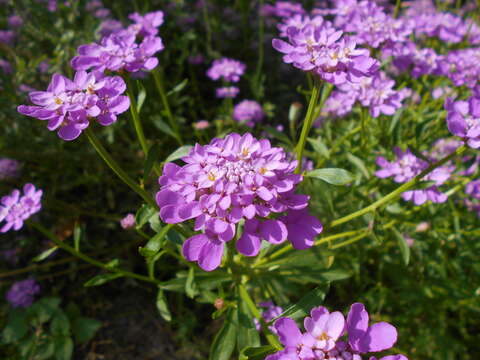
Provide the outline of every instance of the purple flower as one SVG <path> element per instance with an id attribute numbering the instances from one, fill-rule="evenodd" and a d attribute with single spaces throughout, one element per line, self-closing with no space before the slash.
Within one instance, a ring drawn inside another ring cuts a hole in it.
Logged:
<path id="1" fill-rule="evenodd" d="M 392 177 L 396 183 L 405 183 L 412 179 L 419 174 L 429 166 L 427 162 L 418 158 L 408 149 L 404 152 L 399 148 L 395 148 L 394 151 L 397 157 L 396 161 L 392 162 L 387 161 L 384 157 L 377 157 L 376 162 L 382 169 L 376 171 L 375 175 L 380 178 Z M 434 181 L 435 184 L 425 189 L 415 190 L 410 190 L 402 193 L 402 198 L 407 201 L 413 201 L 415 205 L 420 205 L 429 200 L 435 203 L 444 203 L 447 199 L 447 195 L 440 192 L 438 187 L 448 180 L 453 170 L 450 166 L 443 166 L 435 169 L 422 179 L 424 181 Z"/>
<path id="2" fill-rule="evenodd" d="M 468 183 L 465 188 L 465 193 L 468 194 L 474 198 L 480 200 L 480 180 L 475 180 Z"/>
<path id="3" fill-rule="evenodd" d="M 272 302 L 270 301 L 266 301 L 268 302 L 262 302 L 258 305 L 261 307 L 266 309 L 262 311 L 262 318 L 266 321 L 264 322 L 268 322 L 272 320 L 282 314 L 283 310 L 281 307 L 277 306 Z M 259 321 L 255 318 L 254 321 L 257 332 L 261 330 L 261 326 Z M 273 326 L 269 326 L 269 330 L 273 332 L 275 334 L 277 334 L 277 329 Z"/>
<path id="4" fill-rule="evenodd" d="M 311 310 L 311 317 L 306 317 L 304 321 L 304 326 L 306 330 L 314 339 L 313 347 L 317 350 L 328 351 L 334 349 L 337 341 L 344 331 L 345 323 L 345 318 L 339 311 L 330 313 L 325 307 L 320 306 Z"/>
<path id="5" fill-rule="evenodd" d="M 103 37 L 105 37 L 123 29 L 123 26 L 121 22 L 117 20 L 107 19 L 109 20 L 104 20 L 100 25 L 99 34 Z"/>
<path id="6" fill-rule="evenodd" d="M 437 61 L 438 65 L 437 73 L 446 76 L 453 82 L 455 86 L 460 86 L 464 85 L 470 88 L 473 88 L 477 85 L 480 74 L 480 64 L 477 60 L 480 55 L 480 48 L 465 48 L 467 49 L 454 50 L 443 56 Z"/>
<path id="7" fill-rule="evenodd" d="M 210 123 L 206 120 L 200 120 L 200 121 L 193 123 L 192 126 L 197 130 L 203 130 L 207 129 L 210 125 Z"/>
<path id="8" fill-rule="evenodd" d="M 240 91 L 238 87 L 231 86 L 229 87 L 225 87 L 217 88 L 216 91 L 216 97 L 219 98 L 234 98 L 238 95 L 239 91 Z"/>
<path id="9" fill-rule="evenodd" d="M 283 18 L 287 18 L 293 16 L 297 14 L 305 14 L 306 12 L 300 3 L 293 2 L 289 1 L 276 1 L 274 5 L 264 5 L 260 11 L 262 16 L 275 16 Z"/>
<path id="10" fill-rule="evenodd" d="M 476 149 L 480 147 L 480 97 L 473 96 L 468 99 L 468 101 L 458 101 L 454 102 L 452 98 L 447 98 L 445 102 L 445 108 L 447 111 L 447 125 L 450 132 L 454 135 L 464 139 L 469 146 Z"/>
<path id="11" fill-rule="evenodd" d="M 34 184 L 26 183 L 23 188 L 23 194 L 22 196 L 20 190 L 14 189 L 10 195 L 3 196 L 0 200 L 0 223 L 4 222 L 3 226 L 0 229 L 0 233 L 8 232 L 11 229 L 17 231 L 23 227 L 24 221 L 41 209 L 41 199 L 43 192 L 42 190 L 36 190 Z"/>
<path id="12" fill-rule="evenodd" d="M 201 64 L 205 62 L 205 57 L 201 54 L 198 54 L 194 55 L 190 55 L 188 58 L 188 62 L 193 65 L 197 65 Z"/>
<path id="13" fill-rule="evenodd" d="M 93 15 L 97 18 L 102 19 L 109 17 L 107 16 L 110 16 L 110 10 L 106 8 L 101 8 L 96 10 L 95 11 Z"/>
<path id="14" fill-rule="evenodd" d="M 269 140 L 257 140 L 249 133 L 242 136 L 234 133 L 228 135 L 223 139 L 216 138 L 209 144 L 202 146 L 197 144 L 183 160 L 187 164 L 181 167 L 172 163 L 167 163 L 159 180 L 161 188 L 156 197 L 160 210 L 160 218 L 167 223 L 178 223 L 195 218 L 194 230 L 203 232 L 186 240 L 183 247 L 183 254 L 188 261 L 197 261 L 202 269 L 211 271 L 220 265 L 225 243 L 233 239 L 239 222 L 245 220 L 243 233 L 236 244 L 238 251 L 247 256 L 254 256 L 258 254 L 262 240 L 275 244 L 283 243 L 289 237 L 295 246 L 298 241 L 304 248 L 313 245 L 313 238 L 321 232 L 321 224 L 313 217 L 308 216 L 305 211 L 302 216 L 303 228 L 301 234 L 289 234 L 288 228 L 294 228 L 293 220 L 299 215 L 294 211 L 305 209 L 308 205 L 309 196 L 294 193 L 295 187 L 302 179 L 301 175 L 294 174 L 296 162 L 286 160 L 286 153 L 280 148 L 271 147 Z M 268 218 L 270 214 L 281 214 L 286 213 L 286 217 L 275 219 Z"/>
<path id="15" fill-rule="evenodd" d="M 316 27 L 323 25 L 327 27 L 332 27 L 332 24 L 329 22 L 324 20 L 322 16 L 317 16 L 311 17 L 304 15 L 298 14 L 292 15 L 294 16 L 284 18 L 282 23 L 278 24 L 277 27 L 280 32 L 280 37 L 289 37 L 287 32 L 288 28 L 293 27 L 299 29 L 301 29 L 306 26 L 309 25 Z"/>
<path id="16" fill-rule="evenodd" d="M 38 64 L 38 70 L 42 73 L 46 73 L 48 70 L 50 66 L 48 62 L 49 61 L 43 61 Z"/>
<path id="17" fill-rule="evenodd" d="M 144 15 L 143 16 L 137 13 L 133 13 L 129 15 L 129 19 L 133 20 L 135 24 L 130 25 L 128 29 L 143 37 L 152 36 L 156 36 L 158 33 L 158 29 L 164 22 L 164 13 L 161 11 L 154 11 L 156 12 L 151 12 Z"/>
<path id="18" fill-rule="evenodd" d="M 234 106 L 233 113 L 233 119 L 241 123 L 245 123 L 248 127 L 253 127 L 256 122 L 261 122 L 265 116 L 262 106 L 258 102 L 251 100 L 244 100 Z"/>
<path id="19" fill-rule="evenodd" d="M 352 38 L 342 38 L 343 32 L 326 25 L 316 26 L 309 24 L 300 29 L 295 27 L 287 28 L 288 42 L 278 39 L 273 39 L 272 46 L 278 51 L 284 54 L 283 59 L 285 63 L 290 63 L 295 67 L 305 71 L 311 71 L 325 81 L 338 85 L 347 82 L 359 82 L 361 78 L 371 76 L 377 71 L 379 66 L 378 61 L 370 57 L 368 49 L 357 49 L 355 40 Z"/>
<path id="20" fill-rule="evenodd" d="M 0 43 L 3 43 L 7 45 L 11 45 L 12 44 L 14 39 L 15 39 L 15 34 L 13 31 L 9 30 L 0 30 Z"/>
<path id="21" fill-rule="evenodd" d="M 20 163 L 16 160 L 8 158 L 0 158 L 0 180 L 1 180 L 18 177 L 20 174 Z"/>
<path id="22" fill-rule="evenodd" d="M 9 17 L 8 18 L 8 25 L 12 28 L 17 28 L 22 26 L 23 25 L 23 21 L 21 17 L 17 15 L 13 15 Z"/>
<path id="23" fill-rule="evenodd" d="M 384 58 L 391 57 L 393 58 L 393 64 L 399 71 L 403 72 L 408 71 L 415 79 L 423 75 L 432 74 L 436 74 L 439 70 L 439 62 L 441 58 L 433 49 L 427 48 L 418 48 L 413 41 L 407 41 L 405 42 L 397 42 L 384 47 L 382 50 L 382 54 Z"/>
<path id="24" fill-rule="evenodd" d="M 134 225 L 135 227 L 135 218 L 134 214 L 130 213 L 120 220 L 120 224 L 123 229 L 128 229 L 133 227 Z"/>
<path id="25" fill-rule="evenodd" d="M 12 307 L 27 307 L 31 306 L 34 300 L 34 296 L 40 292 L 40 287 L 38 283 L 33 279 L 28 279 L 16 282 L 11 286 L 6 295 L 6 299 Z"/>
<path id="26" fill-rule="evenodd" d="M 0 69 L 4 72 L 2 73 L 9 74 L 13 72 L 12 67 L 10 63 L 6 60 L 2 59 L 0 59 Z"/>
<path id="27" fill-rule="evenodd" d="M 91 119 L 95 118 L 101 125 L 106 126 L 116 122 L 118 114 L 125 112 L 129 107 L 130 103 L 127 96 L 122 95 L 126 89 L 126 84 L 120 76 L 106 77 L 99 72 L 91 73 L 84 71 L 78 71 L 72 81 L 59 74 L 54 74 L 47 91 L 34 91 L 29 94 L 30 100 L 36 105 L 32 106 L 20 105 L 17 109 L 21 114 L 37 118 L 41 120 L 48 120 L 48 129 L 52 131 L 56 130 L 60 138 L 68 141 L 76 139 L 84 129 L 88 127 Z"/>
<path id="28" fill-rule="evenodd" d="M 244 73 L 246 68 L 245 64 L 239 61 L 233 59 L 227 58 L 222 58 L 214 61 L 211 67 L 208 69 L 207 74 L 208 77 L 215 81 L 221 79 L 225 81 L 232 82 L 239 82 L 240 78 Z"/>

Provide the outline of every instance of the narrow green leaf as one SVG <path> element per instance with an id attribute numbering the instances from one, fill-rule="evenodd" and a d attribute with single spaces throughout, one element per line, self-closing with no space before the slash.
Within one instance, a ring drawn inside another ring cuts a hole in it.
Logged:
<path id="1" fill-rule="evenodd" d="M 237 325 L 235 322 L 235 309 L 230 308 L 227 312 L 224 324 L 220 330 L 216 335 L 214 339 L 211 347 L 209 356 L 209 360 L 230 360 L 233 352 L 235 348 L 236 341 Z"/>
<path id="2" fill-rule="evenodd" d="M 192 146 L 190 145 L 185 145 L 180 147 L 168 156 L 164 161 L 165 163 L 174 161 L 179 159 L 187 155 L 189 155 L 188 154 L 192 148 Z"/>
<path id="3" fill-rule="evenodd" d="M 272 325 L 278 318 L 283 317 L 289 317 L 295 320 L 297 320 L 303 317 L 309 313 L 312 308 L 321 305 L 328 291 L 329 287 L 329 283 L 326 283 L 315 288 L 306 295 L 300 299 L 300 301 L 286 309 L 282 314 L 272 320 L 267 324 Z"/>
<path id="4" fill-rule="evenodd" d="M 370 175 L 367 169 L 363 160 L 362 160 L 358 157 L 350 153 L 347 153 L 347 158 L 353 165 L 357 167 L 364 176 L 368 179 L 370 176 Z"/>
<path id="5" fill-rule="evenodd" d="M 38 262 L 42 261 L 47 258 L 59 248 L 55 246 L 51 248 L 42 252 L 42 253 L 38 255 L 34 258 L 33 257 L 32 262 Z"/>
<path id="6" fill-rule="evenodd" d="M 194 298 L 196 293 L 196 289 L 194 279 L 195 272 L 194 271 L 194 266 L 190 267 L 185 285 L 185 291 L 188 297 L 193 298 Z"/>
<path id="7" fill-rule="evenodd" d="M 181 91 L 185 88 L 188 83 L 188 78 L 185 78 L 183 81 L 178 84 L 171 90 L 167 93 L 167 97 L 168 96 L 172 95 Z"/>
<path id="8" fill-rule="evenodd" d="M 153 257 L 159 252 L 163 245 L 166 240 L 165 235 L 170 229 L 172 227 L 167 225 L 162 228 L 161 231 L 151 238 L 144 247 L 139 247 L 139 252 L 142 256 L 147 257 Z"/>
<path id="9" fill-rule="evenodd" d="M 306 173 L 305 176 L 313 178 L 320 179 L 330 184 L 337 185 L 342 185 L 352 182 L 353 178 L 352 174 L 346 170 L 338 168 L 325 168 L 321 169 L 317 169 Z"/>
<path id="10" fill-rule="evenodd" d="M 240 354 L 239 360 L 264 360 L 266 356 L 273 353 L 277 351 L 277 350 L 274 346 L 270 345 L 264 345 L 266 346 L 252 347 L 248 347 L 243 349 Z"/>
<path id="11" fill-rule="evenodd" d="M 408 266 L 410 259 L 410 248 L 407 243 L 405 238 L 396 228 L 392 228 L 392 231 L 396 238 L 398 243 L 401 255 L 405 265 Z"/>
<path id="12" fill-rule="evenodd" d="M 101 274 L 94 277 L 84 283 L 84 286 L 87 287 L 98 286 L 118 278 L 124 276 L 118 273 L 108 273 L 106 274 Z"/>
<path id="13" fill-rule="evenodd" d="M 322 140 L 321 137 L 319 137 L 315 139 L 311 138 L 307 138 L 307 140 L 311 145 L 316 153 L 318 153 L 327 159 L 330 158 L 330 153 L 327 147 Z"/>
<path id="14" fill-rule="evenodd" d="M 177 137 L 173 130 L 170 127 L 170 126 L 161 119 L 160 116 L 153 116 L 152 119 L 153 123 L 159 130 L 172 137 L 175 138 Z"/>
<path id="15" fill-rule="evenodd" d="M 140 113 L 147 95 L 145 89 L 140 81 L 137 81 L 137 86 L 139 90 L 139 92 L 137 98 L 137 112 Z"/>
<path id="16" fill-rule="evenodd" d="M 144 170 L 144 174 L 143 178 L 144 182 L 146 182 L 149 176 L 155 162 L 158 158 L 161 151 L 161 146 L 157 143 L 154 144 L 154 145 L 149 148 L 146 160 L 145 159 Z"/>
<path id="17" fill-rule="evenodd" d="M 137 229 L 141 228 L 148 222 L 150 218 L 154 216 L 158 216 L 158 210 L 154 209 L 153 207 L 146 204 L 143 204 L 139 209 L 136 214 L 135 216 L 135 220 Z"/>
<path id="18" fill-rule="evenodd" d="M 72 357 L 74 345 L 72 339 L 69 337 L 66 336 L 62 337 L 56 337 L 54 340 L 54 344 L 55 348 L 54 353 L 55 360 L 70 360 Z"/>
<path id="19" fill-rule="evenodd" d="M 240 295 L 237 299 L 237 321 L 238 325 L 237 338 L 237 348 L 240 353 L 244 348 L 251 346 L 255 347 L 260 345 L 259 332 L 256 330 L 252 315 L 248 308 L 247 304 L 243 301 Z"/>
<path id="20" fill-rule="evenodd" d="M 158 310 L 163 319 L 164 319 L 168 322 L 170 322 L 172 318 L 171 319 L 171 314 L 168 308 L 168 304 L 165 296 L 163 291 L 160 287 L 157 294 L 156 305 Z"/>
<path id="21" fill-rule="evenodd" d="M 86 317 L 78 317 L 73 321 L 72 326 L 72 332 L 74 336 L 77 343 L 86 343 L 92 339 L 97 331 L 103 324 L 98 320 Z"/>

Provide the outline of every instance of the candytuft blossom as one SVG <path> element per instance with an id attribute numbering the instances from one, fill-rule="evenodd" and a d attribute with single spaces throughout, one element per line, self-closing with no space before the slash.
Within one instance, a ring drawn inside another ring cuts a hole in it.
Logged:
<path id="1" fill-rule="evenodd" d="M 475 149 L 480 148 L 480 97 L 472 96 L 466 101 L 455 101 L 451 98 L 447 98 L 445 102 L 445 108 L 447 111 L 447 125 L 449 130 L 452 134 L 461 138 L 466 141 L 467 145 Z"/>
<path id="2" fill-rule="evenodd" d="M 239 61 L 233 59 L 227 58 L 222 58 L 214 61 L 210 67 L 207 72 L 207 76 L 211 79 L 216 81 L 221 79 L 228 82 L 239 82 L 240 78 L 244 73 L 246 68 L 245 64 Z"/>
<path id="3" fill-rule="evenodd" d="M 34 300 L 34 296 L 40 292 L 40 287 L 38 283 L 33 279 L 28 279 L 16 282 L 11 286 L 6 295 L 6 299 L 12 307 L 27 307 L 31 306 Z"/>
<path id="4" fill-rule="evenodd" d="M 219 98 L 234 98 L 238 95 L 239 91 L 240 91 L 238 87 L 230 86 L 229 87 L 225 87 L 217 88 L 216 91 L 216 97 Z"/>
<path id="5" fill-rule="evenodd" d="M 0 200 L 0 225 L 3 221 L 3 225 L 0 229 L 0 233 L 5 233 L 12 229 L 16 231 L 20 230 L 23 227 L 24 221 L 41 209 L 41 199 L 43 192 L 42 190 L 37 190 L 33 184 L 27 183 L 23 188 L 23 195 L 21 195 L 21 191 L 16 189 L 12 191 L 10 195 L 3 196 Z"/>
<path id="6" fill-rule="evenodd" d="M 58 136 L 64 140 L 68 141 L 76 139 L 90 124 L 91 119 L 97 120 L 101 125 L 106 126 L 115 122 L 118 115 L 126 111 L 130 107 L 129 97 L 122 95 L 126 89 L 126 84 L 120 76 L 108 77 L 99 72 L 91 73 L 84 71 L 77 71 L 73 81 L 59 74 L 54 74 L 47 91 L 36 91 L 30 92 L 29 96 L 34 106 L 20 105 L 17 109 L 21 114 L 43 120 L 48 120 L 47 128 L 51 131 L 57 131 Z"/>
<path id="7" fill-rule="evenodd" d="M 135 227 L 135 218 L 134 214 L 130 213 L 120 220 L 120 224 L 123 229 L 128 229 L 133 227 L 134 225 Z"/>
<path id="8" fill-rule="evenodd" d="M 279 244 L 289 239 L 296 248 L 303 249 L 313 245 L 313 238 L 323 230 L 319 220 L 307 214 L 308 196 L 295 193 L 295 187 L 302 180 L 302 176 L 294 173 L 296 161 L 287 161 L 284 149 L 272 147 L 267 139 L 257 140 L 249 133 L 242 135 L 233 133 L 222 139 L 216 138 L 209 144 L 202 146 L 197 144 L 183 160 L 187 165 L 181 166 L 167 162 L 159 181 L 161 187 L 155 198 L 160 209 L 160 218 L 167 223 L 178 223 L 192 219 L 195 220 L 194 231 L 203 231 L 186 240 L 183 246 L 183 254 L 188 261 L 197 261 L 202 269 L 209 271 L 219 267 L 223 255 L 225 243 L 233 239 L 240 221 L 244 219 L 244 230 L 236 244 L 237 250 L 247 256 L 254 256 L 259 253 L 262 240 L 275 244 Z M 293 220 L 302 211 L 302 231 L 297 233 L 288 231 L 297 224 Z M 277 219 L 273 216 L 287 214 Z"/>
<path id="9" fill-rule="evenodd" d="M 234 106 L 233 113 L 233 119 L 241 123 L 245 123 L 248 127 L 253 127 L 256 122 L 262 121 L 265 116 L 262 106 L 257 102 L 253 100 L 244 100 Z"/>
<path id="10" fill-rule="evenodd" d="M 8 158 L 0 158 L 0 180 L 18 177 L 20 173 L 20 163 L 16 160 Z"/>

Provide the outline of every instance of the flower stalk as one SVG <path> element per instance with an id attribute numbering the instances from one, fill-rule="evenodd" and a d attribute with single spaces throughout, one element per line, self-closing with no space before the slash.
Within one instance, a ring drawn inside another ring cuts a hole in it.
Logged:
<path id="1" fill-rule="evenodd" d="M 129 78 L 130 77 L 125 77 L 127 85 L 127 91 L 130 101 L 130 110 L 134 126 L 139 142 L 146 158 L 147 154 L 149 149 L 146 140 L 141 122 L 138 111 L 137 104 L 133 90 L 133 84 Z"/>

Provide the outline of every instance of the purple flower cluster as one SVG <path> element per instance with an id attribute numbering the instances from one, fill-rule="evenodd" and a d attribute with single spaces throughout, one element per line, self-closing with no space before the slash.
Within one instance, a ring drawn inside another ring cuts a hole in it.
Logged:
<path id="1" fill-rule="evenodd" d="M 216 81 L 221 79 L 228 82 L 239 82 L 240 78 L 244 73 L 246 68 L 245 64 L 239 61 L 233 59 L 227 58 L 222 58 L 214 61 L 210 67 L 207 72 L 207 76 L 212 80 Z"/>
<path id="2" fill-rule="evenodd" d="M 262 16 L 274 16 L 282 18 L 287 18 L 298 14 L 302 15 L 306 13 L 305 9 L 304 9 L 300 3 L 288 1 L 276 1 L 274 5 L 267 4 L 262 7 L 261 12 Z"/>
<path id="3" fill-rule="evenodd" d="M 194 230 L 203 232 L 186 240 L 183 246 L 183 254 L 188 261 L 196 261 L 203 270 L 210 271 L 220 266 L 225 244 L 233 239 L 240 221 L 244 219 L 243 233 L 236 243 L 237 250 L 247 256 L 256 256 L 260 250 L 262 239 L 274 245 L 282 243 L 288 238 L 296 249 L 305 249 L 313 245 L 314 239 L 322 230 L 322 225 L 316 218 L 308 214 L 307 208 L 309 199 L 307 195 L 295 194 L 295 187 L 302 180 L 302 176 L 294 173 L 296 162 L 287 161 L 284 150 L 271 146 L 267 139 L 257 140 L 249 133 L 242 135 L 231 133 L 223 139 L 216 138 L 209 144 L 202 146 L 197 144 L 183 160 L 187 165 L 181 166 L 168 162 L 164 167 L 163 174 L 159 179 L 160 189 L 156 196 L 161 218 L 165 223 L 179 223 L 195 218 Z"/>
<path id="4" fill-rule="evenodd" d="M 480 97 L 472 96 L 466 101 L 453 101 L 451 98 L 447 98 L 445 102 L 445 108 L 447 111 L 447 125 L 449 130 L 452 134 L 461 138 L 471 147 L 476 149 L 480 147 Z"/>
<path id="5" fill-rule="evenodd" d="M 232 86 L 228 86 L 230 87 L 221 87 L 216 89 L 216 97 L 219 98 L 234 98 L 238 95 L 239 91 L 240 91 L 238 87 Z"/>
<path id="6" fill-rule="evenodd" d="M 0 223 L 4 222 L 3 226 L 0 229 L 0 233 L 4 233 L 12 229 L 16 231 L 23 227 L 24 221 L 41 209 L 41 199 L 43 192 L 42 190 L 36 190 L 35 186 L 29 183 L 24 185 L 23 190 L 23 194 L 22 196 L 20 190 L 14 189 L 10 195 L 3 196 L 0 200 Z"/>
<path id="7" fill-rule="evenodd" d="M 18 177 L 20 173 L 20 163 L 17 161 L 13 159 L 7 158 L 0 158 L 0 180 L 1 180 Z"/>
<path id="8" fill-rule="evenodd" d="M 128 97 L 122 95 L 126 89 L 125 81 L 119 76 L 109 77 L 100 72 L 88 73 L 84 71 L 78 71 L 72 81 L 62 75 L 54 74 L 51 82 L 46 91 L 34 91 L 29 94 L 30 100 L 36 105 L 32 106 L 21 105 L 16 109 L 22 114 L 42 120 L 48 120 L 47 128 L 51 131 L 57 131 L 58 137 L 68 141 L 76 139 L 90 124 L 90 119 L 96 119 L 101 125 L 106 126 L 115 122 L 118 115 L 126 111 L 130 105 Z"/>
<path id="9" fill-rule="evenodd" d="M 343 32 L 332 27 L 330 23 L 326 21 L 318 26 L 310 23 L 302 27 L 291 26 L 286 29 L 288 42 L 278 39 L 273 39 L 272 46 L 278 51 L 284 54 L 283 58 L 284 62 L 291 64 L 295 67 L 305 71 L 311 71 L 325 81 L 338 85 L 347 82 L 359 82 L 361 78 L 371 76 L 377 71 L 379 66 L 378 61 L 370 57 L 367 49 L 356 48 L 356 42 L 353 38 L 343 37 Z"/>
<path id="10" fill-rule="evenodd" d="M 38 283 L 33 279 L 28 279 L 16 282 L 11 286 L 6 295 L 6 299 L 12 307 L 27 307 L 31 306 L 34 300 L 34 296 L 40 292 L 40 287 Z"/>
<path id="11" fill-rule="evenodd" d="M 428 48 L 418 48 L 414 42 L 410 41 L 398 42 L 385 47 L 382 50 L 382 54 L 384 58 L 392 57 L 393 59 L 392 63 L 400 72 L 404 72 L 408 71 L 415 79 L 423 75 L 438 74 L 439 70 L 439 61 L 441 57 L 432 49 Z"/>
<path id="12" fill-rule="evenodd" d="M 283 313 L 283 309 L 279 306 L 276 306 L 273 302 L 269 301 L 265 302 L 262 302 L 258 305 L 266 310 L 262 310 L 262 318 L 266 321 L 264 322 L 268 322 L 279 316 Z M 261 331 L 261 325 L 259 321 L 255 318 L 254 320 L 255 326 L 257 331 Z M 270 326 L 269 329 L 271 331 L 275 334 L 277 334 L 277 330 L 274 326 Z"/>
<path id="13" fill-rule="evenodd" d="M 158 60 L 154 55 L 165 48 L 161 39 L 158 35 L 158 27 L 163 24 L 163 12 L 159 11 L 142 16 L 137 13 L 132 14 L 128 17 L 135 23 L 127 27 L 116 30 L 102 38 L 99 44 L 95 43 L 82 45 L 78 48 L 78 55 L 73 58 L 71 62 L 72 67 L 76 70 L 92 70 L 103 71 L 107 70 L 114 71 L 119 71 L 124 70 L 130 72 L 145 71 L 149 71 L 155 68 L 158 64 Z M 141 41 L 137 40 L 139 37 Z"/>
<path id="14" fill-rule="evenodd" d="M 233 113 L 233 119 L 241 123 L 245 123 L 248 127 L 253 127 L 256 122 L 261 122 L 265 116 L 262 106 L 257 102 L 253 100 L 244 100 L 234 106 Z"/>
<path id="15" fill-rule="evenodd" d="M 480 48 L 465 48 L 467 49 L 454 50 L 443 56 L 438 59 L 437 64 L 438 68 L 437 73 L 446 76 L 452 81 L 455 86 L 462 86 L 464 85 L 470 88 L 474 88 L 477 84 L 480 76 Z"/>
<path id="16" fill-rule="evenodd" d="M 128 229 L 133 227 L 134 225 L 135 227 L 135 218 L 134 214 L 130 213 L 120 220 L 120 224 L 123 229 Z"/>
<path id="17" fill-rule="evenodd" d="M 427 162 L 417 157 L 409 150 L 403 151 L 398 147 L 394 149 L 397 159 L 392 162 L 387 161 L 384 157 L 377 157 L 376 162 L 382 169 L 376 171 L 375 175 L 380 178 L 392 177 L 396 183 L 405 183 L 412 179 L 419 174 L 429 166 Z M 435 203 L 444 203 L 447 199 L 447 195 L 442 192 L 437 188 L 449 179 L 453 170 L 450 166 L 443 166 L 435 169 L 422 179 L 424 181 L 433 181 L 435 184 L 425 189 L 411 190 L 402 193 L 402 198 L 407 201 L 412 201 L 416 205 L 420 205 L 429 200 Z"/>
<path id="18" fill-rule="evenodd" d="M 325 307 L 321 306 L 312 309 L 309 317 L 304 318 L 304 326 L 306 331 L 302 333 L 295 321 L 289 318 L 279 318 L 274 325 L 284 349 L 266 357 L 266 360 L 323 360 L 327 359 L 346 360 L 361 360 L 364 354 L 380 352 L 392 348 L 397 340 L 397 331 L 394 326 L 386 322 L 379 322 L 369 326 L 369 315 L 362 303 L 355 303 L 351 305 L 346 321 L 341 312 L 336 311 L 330 313 Z M 409 360 L 403 355 L 391 355 L 380 358 L 380 360 Z M 370 356 L 368 360 L 376 360 L 376 356 Z M 345 340 L 340 339 L 345 336 Z"/>

